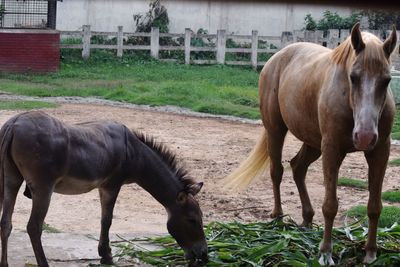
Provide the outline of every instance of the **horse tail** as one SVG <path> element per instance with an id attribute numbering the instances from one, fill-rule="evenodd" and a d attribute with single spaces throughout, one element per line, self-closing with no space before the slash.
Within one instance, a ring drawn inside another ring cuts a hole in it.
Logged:
<path id="1" fill-rule="evenodd" d="M 239 167 L 224 179 L 225 187 L 236 189 L 242 189 L 247 186 L 262 172 L 268 167 L 269 163 L 269 156 L 267 144 L 267 133 L 264 128 L 262 134 L 258 140 L 256 145 L 250 153 L 248 157 L 241 163 Z"/>
<path id="2" fill-rule="evenodd" d="M 0 131 L 0 212 L 1 212 L 3 204 L 4 196 L 4 189 L 5 169 L 4 164 L 5 166 L 5 161 L 9 154 L 9 150 L 12 140 L 13 137 L 12 130 L 13 125 L 16 120 L 18 116 L 17 116 L 12 119 L 11 119 L 4 124 Z"/>

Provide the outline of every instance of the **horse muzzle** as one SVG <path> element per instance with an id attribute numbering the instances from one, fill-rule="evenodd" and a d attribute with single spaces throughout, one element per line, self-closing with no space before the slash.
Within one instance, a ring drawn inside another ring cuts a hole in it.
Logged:
<path id="1" fill-rule="evenodd" d="M 185 250 L 185 257 L 189 262 L 189 266 L 195 267 L 196 266 L 205 266 L 208 261 L 208 252 L 207 243 L 204 241 L 200 241 L 196 243 L 189 249 Z"/>
<path id="2" fill-rule="evenodd" d="M 354 145 L 357 150 L 367 151 L 372 150 L 375 146 L 377 142 L 378 136 L 378 134 L 376 130 L 354 130 L 353 133 L 353 141 Z"/>

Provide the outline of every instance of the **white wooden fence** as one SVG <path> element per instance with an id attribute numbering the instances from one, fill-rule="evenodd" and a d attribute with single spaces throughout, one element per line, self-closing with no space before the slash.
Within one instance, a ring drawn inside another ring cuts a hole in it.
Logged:
<path id="1" fill-rule="evenodd" d="M 291 43 L 304 41 L 318 43 L 330 48 L 334 48 L 349 36 L 349 30 L 338 30 L 334 29 L 328 30 L 326 35 L 323 31 L 304 31 L 284 32 L 279 36 L 262 36 L 258 35 L 258 31 L 253 30 L 251 35 L 239 35 L 229 34 L 224 30 L 218 30 L 216 34 L 197 34 L 187 28 L 183 34 L 169 33 L 160 33 L 158 28 L 152 28 L 150 33 L 145 33 L 123 32 L 123 27 L 119 26 L 117 32 L 107 32 L 91 31 L 90 25 L 83 25 L 82 31 L 61 31 L 61 40 L 74 37 L 82 39 L 81 44 L 61 44 L 61 48 L 72 49 L 81 49 L 83 59 L 89 58 L 91 49 L 109 49 L 116 50 L 117 57 L 122 57 L 125 50 L 145 50 L 150 51 L 151 56 L 157 59 L 168 61 L 173 61 L 177 59 L 166 59 L 160 58 L 160 51 L 184 51 L 184 60 L 185 64 L 217 64 L 240 65 L 249 65 L 254 68 L 264 65 L 265 61 L 259 60 L 259 53 L 274 53 Z M 124 39 L 131 37 L 146 37 L 151 39 L 148 45 L 140 45 L 124 44 Z M 191 53 L 201 51 L 215 52 L 215 59 L 209 60 L 191 59 Z M 250 60 L 246 61 L 230 61 L 226 60 L 226 53 L 241 53 L 250 54 Z M 116 44 L 92 44 L 91 40 L 93 36 L 102 36 L 108 38 L 116 37 Z M 165 37 L 176 38 L 183 38 L 183 45 L 160 45 L 160 39 Z M 199 38 L 213 40 L 210 46 L 192 46 L 191 43 L 192 38 Z M 247 44 L 247 48 L 230 48 L 226 46 L 229 39 L 241 44 Z M 396 54 L 394 58 L 396 69 L 400 68 L 400 61 L 397 47 Z M 372 31 L 376 36 L 381 36 L 381 32 L 377 31 Z M 264 44 L 262 48 L 259 44 L 260 41 Z M 397 35 L 400 36 L 400 30 Z"/>

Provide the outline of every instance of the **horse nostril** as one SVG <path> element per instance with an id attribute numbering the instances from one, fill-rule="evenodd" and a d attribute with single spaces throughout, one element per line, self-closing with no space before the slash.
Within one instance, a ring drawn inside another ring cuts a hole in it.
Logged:
<path id="1" fill-rule="evenodd" d="M 355 141 L 358 141 L 358 136 L 359 138 L 358 132 L 355 132 L 354 137 Z"/>

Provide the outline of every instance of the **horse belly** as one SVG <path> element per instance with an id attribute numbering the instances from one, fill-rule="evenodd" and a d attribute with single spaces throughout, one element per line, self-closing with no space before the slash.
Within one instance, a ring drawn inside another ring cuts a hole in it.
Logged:
<path id="1" fill-rule="evenodd" d="M 101 183 L 101 179 L 95 180 L 90 181 L 78 178 L 72 177 L 62 177 L 60 178 L 56 180 L 58 180 L 55 186 L 54 192 L 67 195 L 73 195 L 86 193 L 94 189 L 99 187 Z"/>
<path id="2" fill-rule="evenodd" d="M 321 142 L 321 136 L 318 118 L 318 106 L 316 97 L 307 92 L 296 91 L 297 88 L 293 88 L 290 93 L 284 94 L 284 97 L 280 97 L 280 106 L 282 118 L 284 121 L 289 131 L 297 138 L 303 142 L 319 150 Z"/>

